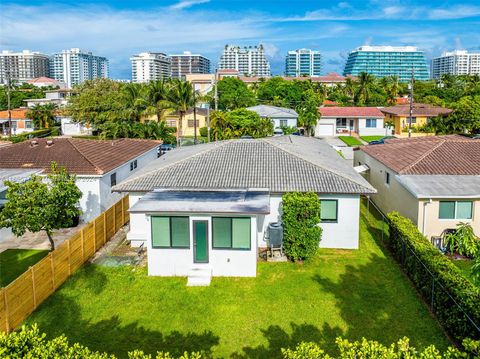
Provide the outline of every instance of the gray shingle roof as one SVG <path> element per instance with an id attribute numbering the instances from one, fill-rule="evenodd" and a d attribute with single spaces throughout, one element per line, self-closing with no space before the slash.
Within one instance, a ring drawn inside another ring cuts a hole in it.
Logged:
<path id="1" fill-rule="evenodd" d="M 114 187 L 113 191 L 128 192 L 148 192 L 158 188 L 185 189 L 233 189 L 266 188 L 273 193 L 282 193 L 292 191 L 313 191 L 319 193 L 371 194 L 376 193 L 375 189 L 337 154 L 335 150 L 322 140 L 297 136 L 283 136 L 253 140 L 232 140 L 187 147 L 170 151 L 122 183 Z"/>
<path id="2" fill-rule="evenodd" d="M 258 105 L 256 106 L 252 106 L 247 108 L 247 110 L 253 111 L 257 113 L 260 117 L 279 118 L 298 118 L 298 115 L 296 111 L 292 109 L 267 105 Z"/>

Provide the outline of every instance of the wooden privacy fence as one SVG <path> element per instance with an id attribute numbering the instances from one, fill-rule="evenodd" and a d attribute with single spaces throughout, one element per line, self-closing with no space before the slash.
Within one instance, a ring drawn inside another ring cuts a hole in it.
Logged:
<path id="1" fill-rule="evenodd" d="M 31 267 L 10 284 L 0 290 L 0 331 L 10 332 L 23 321 L 71 275 L 96 253 L 129 219 L 128 209 L 129 205 L 128 196 L 125 196 L 114 205 L 93 220 L 37 263 Z"/>

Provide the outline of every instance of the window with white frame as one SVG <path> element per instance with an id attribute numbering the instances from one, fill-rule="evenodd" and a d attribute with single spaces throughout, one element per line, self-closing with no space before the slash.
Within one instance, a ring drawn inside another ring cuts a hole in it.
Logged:
<path id="1" fill-rule="evenodd" d="M 439 219 L 472 219 L 473 213 L 473 201 L 439 201 Z"/>
<path id="2" fill-rule="evenodd" d="M 366 127 L 369 128 L 376 128 L 377 126 L 377 119 L 373 118 L 367 118 L 366 121 Z"/>

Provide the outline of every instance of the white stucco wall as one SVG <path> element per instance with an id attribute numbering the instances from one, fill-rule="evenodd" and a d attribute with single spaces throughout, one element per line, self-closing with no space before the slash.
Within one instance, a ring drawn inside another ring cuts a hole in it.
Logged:
<path id="1" fill-rule="evenodd" d="M 317 122 L 317 124 L 315 128 L 315 135 L 316 137 L 320 137 L 324 136 L 320 133 L 320 126 L 322 125 L 326 125 L 333 126 L 332 134 L 330 135 L 335 136 L 336 134 L 336 119 L 334 118 L 320 118 Z"/>
<path id="2" fill-rule="evenodd" d="M 150 223 L 147 219 L 147 216 L 143 213 L 130 213 L 130 230 L 127 234 L 127 240 L 131 241 L 131 247 L 139 247 L 143 242 L 146 249 L 146 243 L 150 230 Z M 129 200 L 130 208 L 146 193 L 129 193 Z"/>
<path id="3" fill-rule="evenodd" d="M 280 122 L 282 120 L 287 120 L 287 126 L 290 127 L 297 127 L 297 118 L 271 118 L 271 119 L 274 124 L 274 128 L 279 128 L 281 127 Z"/>
<path id="4" fill-rule="evenodd" d="M 387 129 L 384 128 L 384 122 L 383 118 L 377 118 L 376 121 L 376 127 L 366 127 L 366 118 L 359 118 L 358 121 L 358 129 L 359 135 L 363 136 L 364 135 L 381 135 L 386 136 L 387 134 Z"/>
<path id="5" fill-rule="evenodd" d="M 156 276 L 187 276 L 190 271 L 194 268 L 211 268 L 213 276 L 225 276 L 252 277 L 256 276 L 257 248 L 256 216 L 251 216 L 251 250 L 234 250 L 212 249 L 212 233 L 211 214 L 199 215 L 195 215 L 190 216 L 190 247 L 185 249 L 167 248 L 152 248 L 151 230 L 147 230 L 148 274 Z M 194 263 L 193 238 L 193 220 L 208 220 L 208 246 L 209 256 L 208 263 Z M 151 220 L 150 215 L 145 215 L 147 223 L 150 229 Z M 231 214 L 226 214 L 223 216 L 231 216 Z M 221 216 L 221 214 L 215 214 L 215 216 Z M 166 217 L 171 214 L 165 213 Z"/>
<path id="6" fill-rule="evenodd" d="M 320 195 L 319 199 L 334 199 L 338 200 L 338 219 L 336 223 L 321 223 L 320 226 L 322 229 L 322 238 L 320 243 L 320 247 L 325 248 L 357 249 L 359 244 L 359 225 L 360 199 L 360 195 Z M 258 247 L 267 247 L 265 239 L 268 224 L 272 222 L 277 222 L 281 220 L 281 195 L 271 195 L 270 204 L 270 214 L 263 216 L 259 216 L 258 227 Z"/>

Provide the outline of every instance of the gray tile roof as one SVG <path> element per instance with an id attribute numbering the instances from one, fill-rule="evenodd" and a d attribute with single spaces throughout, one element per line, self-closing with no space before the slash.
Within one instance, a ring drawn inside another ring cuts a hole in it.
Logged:
<path id="1" fill-rule="evenodd" d="M 401 184 L 411 193 L 417 198 L 480 198 L 480 176 L 456 175 L 397 175 L 396 177 Z"/>
<path id="2" fill-rule="evenodd" d="M 112 189 L 116 191 L 125 192 L 148 192 L 158 188 L 183 189 L 238 189 L 267 188 L 272 193 L 283 193 L 291 191 L 313 191 L 318 193 L 371 194 L 376 193 L 375 189 L 337 154 L 327 143 L 319 139 L 296 136 L 282 136 L 253 140 L 243 139 L 218 142 L 172 150 Z"/>
<path id="3" fill-rule="evenodd" d="M 247 110 L 253 111 L 257 113 L 260 117 L 279 118 L 298 118 L 298 115 L 296 111 L 292 109 L 267 105 L 258 105 L 256 106 L 252 106 L 247 108 Z"/>

